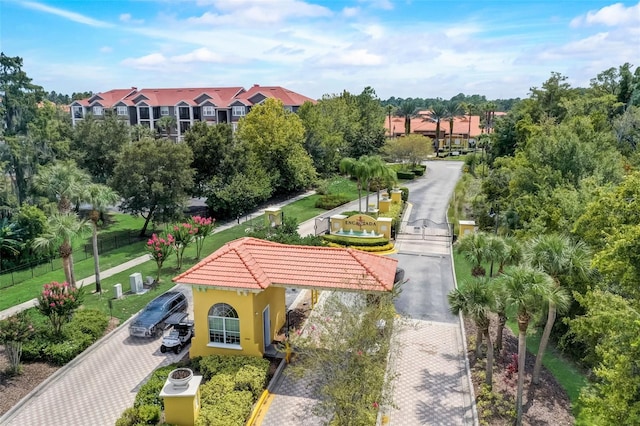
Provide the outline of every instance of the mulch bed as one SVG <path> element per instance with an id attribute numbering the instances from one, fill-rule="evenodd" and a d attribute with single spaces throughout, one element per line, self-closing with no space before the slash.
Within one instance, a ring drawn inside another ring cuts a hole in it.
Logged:
<path id="1" fill-rule="evenodd" d="M 567 393 L 550 372 L 543 366 L 541 373 L 539 386 L 531 385 L 531 376 L 536 358 L 534 354 L 528 353 L 526 359 L 526 372 L 523 396 L 523 424 L 539 426 L 546 425 L 562 426 L 574 424 L 575 420 L 571 412 L 571 404 Z M 513 361 L 518 351 L 518 341 L 509 328 L 505 327 L 502 353 L 494 360 L 493 391 L 501 395 L 507 407 L 511 404 L 515 413 L 515 401 L 517 386 L 517 372 L 510 372 L 509 365 L 515 362 L 517 367 L 517 361 Z M 480 393 L 481 387 L 484 382 L 477 372 L 485 370 L 485 359 L 477 360 L 475 354 L 475 341 L 476 327 L 472 321 L 465 319 L 465 329 L 468 346 L 468 357 L 472 373 L 472 377 L 476 398 Z M 513 419 L 502 417 L 496 404 L 490 404 L 491 410 L 478 409 L 478 414 L 482 423 L 498 426 L 505 426 L 513 424 Z M 492 337 L 495 341 L 495 323 L 492 319 Z"/>

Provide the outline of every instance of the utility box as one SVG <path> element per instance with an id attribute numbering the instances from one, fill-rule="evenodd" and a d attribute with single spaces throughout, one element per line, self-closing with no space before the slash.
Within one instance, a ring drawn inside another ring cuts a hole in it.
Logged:
<path id="1" fill-rule="evenodd" d="M 121 299 L 122 297 L 122 285 L 119 283 L 118 283 L 114 285 L 114 298 L 117 299 Z"/>
<path id="2" fill-rule="evenodd" d="M 143 282 L 141 273 L 134 273 L 129 276 L 130 282 L 131 292 L 135 294 L 138 294 L 143 292 Z"/>

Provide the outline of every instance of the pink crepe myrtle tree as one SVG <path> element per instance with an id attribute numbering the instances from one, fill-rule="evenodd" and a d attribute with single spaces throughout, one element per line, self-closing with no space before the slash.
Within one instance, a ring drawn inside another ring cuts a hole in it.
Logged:
<path id="1" fill-rule="evenodd" d="M 55 281 L 44 285 L 41 293 L 38 298 L 38 305 L 36 306 L 40 313 L 48 318 L 52 326 L 54 335 L 60 337 L 63 325 L 71 320 L 73 313 L 81 306 L 83 297 L 83 291 L 73 286 L 66 282 L 61 283 Z"/>
<path id="2" fill-rule="evenodd" d="M 187 247 L 195 240 L 195 236 L 198 231 L 197 227 L 190 223 L 185 222 L 173 226 L 173 233 L 175 240 L 174 244 L 177 258 L 177 268 L 179 271 L 182 267 L 184 252 Z"/>
<path id="3" fill-rule="evenodd" d="M 161 269 L 165 261 L 175 249 L 175 239 L 173 235 L 169 233 L 158 236 L 155 232 L 147 242 L 146 249 L 155 261 L 157 266 L 156 280 L 157 284 L 160 280 Z"/>
<path id="4" fill-rule="evenodd" d="M 206 237 L 210 235 L 215 225 L 215 219 L 208 217 L 193 216 L 189 221 L 196 230 L 195 234 L 196 252 L 196 258 L 200 259 L 201 254 Z"/>

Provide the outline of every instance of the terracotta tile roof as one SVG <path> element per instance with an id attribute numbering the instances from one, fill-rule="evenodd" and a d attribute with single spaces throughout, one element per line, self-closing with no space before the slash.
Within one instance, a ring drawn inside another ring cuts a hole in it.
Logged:
<path id="1" fill-rule="evenodd" d="M 245 237 L 226 244 L 215 252 L 172 280 L 177 283 L 236 289 L 262 290 L 271 285 L 276 286 L 362 291 L 390 291 L 393 287 L 397 264 L 397 260 L 352 249 L 304 246 L 281 244 L 249 237 Z"/>
<path id="2" fill-rule="evenodd" d="M 204 100 L 196 101 L 205 94 L 209 101 L 218 107 L 227 108 L 235 101 L 239 100 L 246 105 L 253 105 L 250 99 L 257 95 L 263 94 L 259 98 L 269 97 L 280 99 L 285 106 L 299 106 L 308 101 L 315 103 L 315 100 L 279 86 L 263 86 L 255 85 L 248 91 L 241 87 L 197 88 L 155 88 L 139 89 L 135 88 L 125 89 L 116 89 L 95 94 L 90 98 L 77 101 L 71 104 L 88 107 L 97 102 L 105 108 L 112 108 L 119 103 L 129 106 L 133 106 L 142 101 L 150 106 L 173 106 L 183 102 L 192 106 L 199 106 Z M 93 102 L 89 102 L 91 98 L 96 98 Z M 143 95 L 146 99 L 141 98 Z"/>
<path id="3" fill-rule="evenodd" d="M 250 89 L 236 97 L 237 100 L 240 100 L 247 104 L 252 105 L 251 98 L 261 93 L 265 98 L 274 98 L 279 99 L 283 102 L 284 106 L 299 106 L 307 102 L 317 103 L 315 100 L 282 87 L 278 86 L 262 86 L 255 84 Z"/>
<path id="4" fill-rule="evenodd" d="M 431 133 L 435 135 L 436 127 L 436 122 L 429 119 L 426 112 L 420 112 L 422 115 L 411 119 L 411 133 Z M 465 115 L 454 119 L 453 135 L 457 135 L 469 133 L 469 117 Z M 396 135 L 404 133 L 404 117 L 392 117 L 391 124 L 391 128 Z M 480 116 L 471 116 L 471 137 L 476 137 L 482 133 L 480 127 Z M 449 122 L 446 120 L 440 120 L 440 131 L 446 133 L 447 137 L 449 133 Z M 389 130 L 389 121 L 387 117 L 384 123 L 386 129 Z"/>

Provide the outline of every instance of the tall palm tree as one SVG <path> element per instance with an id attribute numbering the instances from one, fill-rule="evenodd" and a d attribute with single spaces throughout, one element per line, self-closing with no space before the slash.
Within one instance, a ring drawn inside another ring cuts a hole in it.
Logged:
<path id="1" fill-rule="evenodd" d="M 590 270 L 590 252 L 583 242 L 572 242 L 568 237 L 555 234 L 549 234 L 534 238 L 526 254 L 526 258 L 531 266 L 540 270 L 551 276 L 556 287 L 561 287 L 561 277 L 569 276 L 582 279 L 587 278 Z M 559 308 L 551 301 L 548 307 L 548 316 L 541 339 L 532 377 L 532 383 L 538 384 L 543 358 L 556 317 Z"/>
<path id="2" fill-rule="evenodd" d="M 431 110 L 429 113 L 429 118 L 434 121 L 435 121 L 436 125 L 435 138 L 435 144 L 436 158 L 439 154 L 439 150 L 440 146 L 439 143 L 440 133 L 440 129 L 441 121 L 446 118 L 446 107 L 441 103 L 437 103 L 431 106 Z"/>
<path id="3" fill-rule="evenodd" d="M 568 296 L 562 289 L 555 287 L 552 278 L 544 272 L 527 266 L 514 266 L 506 269 L 498 279 L 503 288 L 506 303 L 515 309 L 517 316 L 519 334 L 518 335 L 518 376 L 516 402 L 517 415 L 516 424 L 521 426 L 523 409 L 522 405 L 526 354 L 526 337 L 529 324 L 534 314 L 539 313 L 544 304 L 552 301 L 557 305 L 568 303 Z"/>
<path id="4" fill-rule="evenodd" d="M 455 119 L 461 116 L 463 112 L 458 102 L 453 102 L 449 101 L 445 106 L 445 118 L 449 123 L 449 154 L 451 154 L 452 148 L 452 136 L 454 124 Z"/>
<path id="5" fill-rule="evenodd" d="M 487 240 L 487 247 L 486 245 L 487 253 L 487 261 L 490 261 L 490 268 L 489 277 L 493 277 L 494 262 L 498 262 L 506 256 L 508 251 L 508 248 L 503 238 L 497 235 L 490 235 Z"/>
<path id="6" fill-rule="evenodd" d="M 416 102 L 412 100 L 406 100 L 401 103 L 399 107 L 398 112 L 405 120 L 405 135 L 408 135 L 411 131 L 411 120 L 414 116 L 417 108 Z"/>
<path id="7" fill-rule="evenodd" d="M 369 171 L 368 164 L 361 159 L 357 160 L 348 157 L 342 159 L 339 165 L 339 169 L 341 173 L 344 173 L 356 179 L 358 192 L 359 196 L 359 212 L 362 212 L 361 201 L 362 201 L 362 197 L 361 193 L 364 185 L 365 185 L 369 175 Z"/>
<path id="8" fill-rule="evenodd" d="M 63 214 L 71 211 L 72 204 L 79 201 L 84 190 L 90 183 L 90 178 L 88 174 L 82 170 L 72 161 L 61 161 L 42 167 L 33 178 L 33 186 L 36 191 L 57 202 L 57 212 Z"/>
<path id="9" fill-rule="evenodd" d="M 366 210 L 368 213 L 369 203 L 369 196 L 371 191 L 371 187 L 373 184 L 377 184 L 377 203 L 379 204 L 380 187 L 382 183 L 393 182 L 397 179 L 395 172 L 387 166 L 380 156 L 376 155 L 377 156 L 364 156 L 359 159 L 366 164 L 367 174 L 364 178 L 363 186 L 364 184 L 367 190 L 366 201 Z"/>
<path id="10" fill-rule="evenodd" d="M 93 206 L 89 216 L 92 227 L 92 244 L 93 250 L 96 293 L 101 295 L 101 284 L 97 234 L 98 236 L 98 227 L 102 214 L 107 207 L 116 203 L 119 199 L 118 194 L 109 187 L 101 184 L 91 184 L 86 189 L 83 199 Z"/>
<path id="11" fill-rule="evenodd" d="M 453 314 L 457 315 L 461 312 L 472 319 L 476 325 L 478 331 L 476 347 L 476 356 L 480 358 L 481 350 L 482 337 L 483 335 L 487 343 L 487 352 L 486 375 L 485 383 L 492 387 L 492 376 L 494 355 L 493 346 L 489 330 L 490 326 L 489 313 L 494 311 L 495 303 L 495 298 L 487 278 L 483 277 L 477 277 L 471 281 L 463 283 L 462 286 L 451 291 L 448 295 L 448 301 L 450 306 L 450 310 Z"/>
<path id="12" fill-rule="evenodd" d="M 472 265 L 472 276 L 476 277 L 485 275 L 486 271 L 482 265 L 483 262 L 487 260 L 489 254 L 487 248 L 490 236 L 484 232 L 469 233 L 460 238 L 456 244 L 456 250 L 464 256 Z"/>
<path id="13" fill-rule="evenodd" d="M 388 118 L 389 128 L 389 136 L 393 138 L 392 127 L 392 116 L 396 108 L 394 105 L 388 104 L 385 108 L 386 113 Z"/>
<path id="14" fill-rule="evenodd" d="M 47 219 L 47 230 L 42 236 L 34 239 L 33 244 L 34 249 L 44 250 L 49 251 L 52 247 L 57 247 L 59 255 L 62 259 L 63 268 L 66 280 L 70 285 L 76 286 L 73 268 L 72 247 L 72 242 L 75 237 L 82 237 L 89 232 L 91 227 L 88 222 L 79 220 L 78 215 L 71 213 L 55 213 Z"/>

